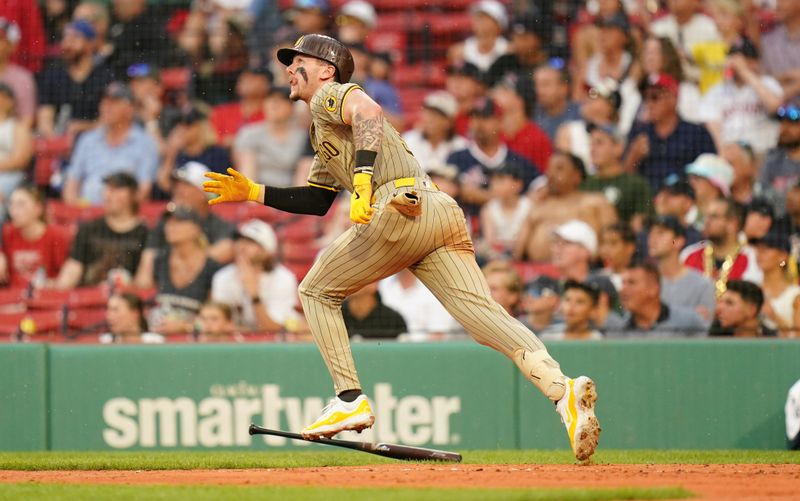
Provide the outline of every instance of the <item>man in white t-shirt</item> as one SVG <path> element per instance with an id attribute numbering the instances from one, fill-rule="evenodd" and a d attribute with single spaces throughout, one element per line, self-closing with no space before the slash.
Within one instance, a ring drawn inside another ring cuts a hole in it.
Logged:
<path id="1" fill-rule="evenodd" d="M 424 99 L 418 127 L 403 134 L 403 138 L 423 169 L 427 172 L 434 166 L 446 165 L 447 159 L 453 152 L 464 149 L 468 146 L 468 140 L 455 132 L 455 119 L 459 110 L 459 104 L 455 97 L 446 91 L 436 91 L 427 95 Z"/>
<path id="2" fill-rule="evenodd" d="M 495 0 L 480 0 L 472 5 L 469 11 L 472 23 L 472 35 L 462 43 L 451 47 L 448 54 L 448 59 L 453 62 L 462 61 L 472 63 L 483 72 L 487 72 L 494 62 L 509 51 L 509 41 L 502 35 L 508 27 L 508 15 L 503 4 Z"/>
<path id="3" fill-rule="evenodd" d="M 277 262 L 277 238 L 271 227 L 265 222 L 254 219 L 243 224 L 238 230 L 235 252 L 235 261 L 219 270 L 213 277 L 211 295 L 212 301 L 230 305 L 237 314 L 237 323 L 245 329 L 260 331 L 283 331 L 287 323 L 297 320 L 297 279 L 291 271 Z"/>
<path id="4" fill-rule="evenodd" d="M 745 38 L 730 47 L 726 72 L 731 76 L 708 90 L 702 101 L 699 116 L 712 134 L 719 150 L 723 144 L 742 141 L 751 145 L 756 154 L 762 154 L 776 145 L 779 123 L 771 118 L 780 106 L 783 98 L 783 91 L 777 80 L 770 76 L 760 74 L 758 50 L 753 43 Z"/>
<path id="5" fill-rule="evenodd" d="M 410 271 L 406 269 L 381 281 L 378 286 L 381 300 L 385 305 L 399 312 L 407 325 L 409 341 L 426 341 L 444 339 L 464 332 L 463 329 L 434 296 Z"/>

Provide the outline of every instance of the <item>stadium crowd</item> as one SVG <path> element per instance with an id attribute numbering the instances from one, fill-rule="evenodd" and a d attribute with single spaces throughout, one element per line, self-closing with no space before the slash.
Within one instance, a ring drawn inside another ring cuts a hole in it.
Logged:
<path id="1" fill-rule="evenodd" d="M 798 337 L 800 312 L 800 2 L 794 0 L 494 0 L 435 2 L 383 0 L 208 0 L 149 2 L 145 0 L 8 0 L 0 4 L 0 333 L 12 339 L 88 339 L 105 343 L 303 338 L 307 331 L 296 289 L 318 252 L 349 225 L 347 196 L 339 200 L 324 218 L 280 214 L 270 208 L 231 204 L 210 208 L 201 186 L 207 171 L 222 172 L 231 166 L 259 182 L 277 186 L 304 185 L 314 152 L 307 137 L 308 109 L 290 100 L 285 71 L 273 54 L 306 33 L 328 33 L 348 44 L 356 63 L 353 79 L 379 104 L 438 187 L 455 198 L 464 210 L 493 297 L 545 340 L 640 337 L 765 336 Z M 442 340 L 464 336 L 462 329 L 410 271 L 368 285 L 342 305 L 350 336 L 361 339 Z"/>

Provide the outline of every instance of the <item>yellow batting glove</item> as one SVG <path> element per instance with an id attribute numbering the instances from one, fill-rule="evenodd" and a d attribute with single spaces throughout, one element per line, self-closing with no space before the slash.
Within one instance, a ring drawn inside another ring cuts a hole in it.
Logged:
<path id="1" fill-rule="evenodd" d="M 371 182 L 372 174 L 360 173 L 355 173 L 353 181 L 354 187 L 351 199 L 350 216 L 351 220 L 358 224 L 368 224 L 371 220 L 374 213 L 374 209 L 371 205 L 372 189 Z"/>
<path id="2" fill-rule="evenodd" d="M 253 182 L 245 176 L 232 168 L 227 168 L 228 175 L 213 172 L 209 172 L 204 175 L 212 180 L 203 183 L 204 192 L 217 194 L 217 197 L 208 201 L 208 205 L 212 205 L 224 202 L 258 201 L 259 199 L 261 185 Z"/>

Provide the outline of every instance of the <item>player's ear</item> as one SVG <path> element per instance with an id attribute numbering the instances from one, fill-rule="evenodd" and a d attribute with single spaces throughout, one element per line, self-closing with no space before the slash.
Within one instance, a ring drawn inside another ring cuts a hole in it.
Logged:
<path id="1" fill-rule="evenodd" d="M 336 80 L 336 67 L 330 64 L 326 64 L 322 74 L 322 78 L 326 80 L 328 79 L 332 79 Z"/>

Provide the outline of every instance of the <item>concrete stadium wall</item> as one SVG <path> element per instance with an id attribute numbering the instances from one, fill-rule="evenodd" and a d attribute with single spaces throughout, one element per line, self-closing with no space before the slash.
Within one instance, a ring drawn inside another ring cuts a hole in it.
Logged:
<path id="1" fill-rule="evenodd" d="M 0 450 L 43 450 L 239 449 L 304 448 L 308 445 L 275 437 L 248 437 L 247 428 L 251 421 L 273 428 L 297 430 L 316 416 L 333 390 L 316 347 L 310 344 L 82 346 L 33 344 L 0 346 Z M 706 341 L 613 341 L 594 343 L 550 343 L 550 349 L 568 375 L 589 374 L 596 380 L 600 396 L 598 412 L 604 430 L 600 446 L 607 448 L 742 448 L 777 449 L 785 447 L 783 406 L 789 386 L 800 377 L 800 343 L 780 340 L 710 340 Z M 377 414 L 376 428 L 354 438 L 458 449 L 497 448 L 559 449 L 569 446 L 553 405 L 519 374 L 514 365 L 495 352 L 470 342 L 433 344 L 361 344 L 353 346 L 361 377 Z"/>

